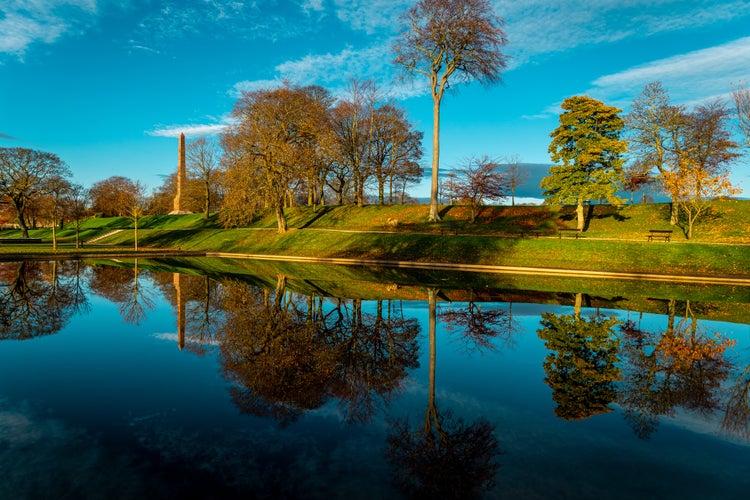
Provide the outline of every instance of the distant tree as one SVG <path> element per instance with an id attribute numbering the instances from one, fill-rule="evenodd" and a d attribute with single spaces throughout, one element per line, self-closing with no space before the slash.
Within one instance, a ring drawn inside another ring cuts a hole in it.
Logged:
<path id="1" fill-rule="evenodd" d="M 129 199 L 126 200 L 127 204 L 127 214 L 133 222 L 134 228 L 134 248 L 136 252 L 138 249 L 138 225 L 140 217 L 144 215 L 148 202 L 145 185 L 138 181 L 133 182 L 133 190 Z"/>
<path id="2" fill-rule="evenodd" d="M 55 154 L 24 148 L 0 148 L 0 198 L 4 197 L 9 200 L 14 210 L 24 238 L 29 237 L 25 211 L 29 204 L 46 193 L 46 182 L 53 178 L 69 178 L 71 174 L 66 164 Z"/>
<path id="3" fill-rule="evenodd" d="M 521 159 L 519 155 L 511 155 L 505 159 L 505 165 L 504 175 L 507 181 L 511 196 L 511 205 L 515 206 L 515 194 L 516 188 L 522 184 L 529 178 L 530 174 L 521 164 Z"/>
<path id="4" fill-rule="evenodd" d="M 374 82 L 366 81 L 352 80 L 347 87 L 347 93 L 344 99 L 340 100 L 331 112 L 331 125 L 337 153 L 337 162 L 342 166 L 334 174 L 334 187 L 342 189 L 348 184 L 352 191 L 354 202 L 359 206 L 363 206 L 365 199 L 365 185 L 373 173 L 369 162 L 374 144 L 374 134 L 375 112 L 380 92 Z M 339 194 L 340 201 L 343 196 Z"/>
<path id="5" fill-rule="evenodd" d="M 378 185 L 378 204 L 385 205 L 385 186 L 390 180 L 391 186 L 388 202 L 393 203 L 393 179 L 397 177 L 404 181 L 414 177 L 415 172 L 419 172 L 421 177 L 421 168 L 419 164 L 422 154 L 421 143 L 422 133 L 413 129 L 412 125 L 408 121 L 403 110 L 392 105 L 386 104 L 374 110 L 372 120 L 372 132 L 369 162 Z"/>
<path id="6" fill-rule="evenodd" d="M 94 212 L 106 217 L 121 216 L 129 216 L 133 205 L 133 200 L 136 195 L 137 187 L 135 182 L 128 178 L 121 176 L 112 176 L 104 180 L 94 183 L 90 189 L 90 193 L 92 208 Z"/>
<path id="7" fill-rule="evenodd" d="M 744 137 L 747 147 L 750 148 L 750 90 L 745 83 L 744 85 L 738 85 L 734 90 L 732 94 L 732 98 L 735 105 L 740 129 Z"/>
<path id="8" fill-rule="evenodd" d="M 44 189 L 48 199 L 48 213 L 51 218 L 53 249 L 55 252 L 57 249 L 57 228 L 58 222 L 63 216 L 62 212 L 64 201 L 70 194 L 72 189 L 71 183 L 62 177 L 58 176 L 54 176 L 46 180 L 44 184 Z"/>
<path id="9" fill-rule="evenodd" d="M 219 156 L 215 144 L 211 142 L 204 137 L 201 137 L 187 144 L 186 151 L 186 164 L 188 176 L 192 179 L 200 184 L 203 202 L 204 217 L 208 217 L 216 199 L 218 184 L 217 180 L 218 174 Z"/>
<path id="10" fill-rule="evenodd" d="M 75 244 L 76 248 L 80 248 L 80 222 L 88 213 L 89 209 L 88 205 L 89 199 L 89 192 L 82 185 L 76 184 L 72 184 L 65 202 L 67 215 L 74 221 L 75 229 Z"/>
<path id="11" fill-rule="evenodd" d="M 463 166 L 457 169 L 457 176 L 453 184 L 453 194 L 460 201 L 467 203 L 470 207 L 470 223 L 475 222 L 477 208 L 486 202 L 493 200 L 498 201 L 507 196 L 507 181 L 499 163 L 486 157 L 474 158 L 466 160 Z"/>
<path id="12" fill-rule="evenodd" d="M 709 201 L 724 196 L 731 196 L 739 193 L 740 189 L 732 185 L 729 175 L 729 166 L 739 155 L 736 151 L 739 145 L 732 140 L 728 126 L 729 112 L 722 100 L 715 100 L 699 106 L 693 112 L 685 114 L 683 118 L 684 126 L 675 140 L 676 149 L 675 166 L 663 174 L 662 184 L 666 192 L 672 193 L 673 198 L 685 216 L 685 234 L 688 239 L 692 239 L 694 224 L 709 208 Z"/>
<path id="13" fill-rule="evenodd" d="M 487 85 L 499 81 L 499 73 L 506 67 L 506 58 L 499 50 L 508 42 L 503 28 L 504 21 L 494 13 L 491 3 L 487 0 L 419 0 L 401 18 L 401 32 L 394 45 L 395 64 L 402 66 L 406 76 L 412 77 L 416 73 L 428 77 L 433 104 L 433 147 L 430 212 L 429 220 L 433 222 L 440 220 L 438 209 L 440 104 L 450 81 L 456 82 L 476 80 Z"/>
<path id="14" fill-rule="evenodd" d="M 547 203 L 576 204 L 578 229 L 583 230 L 585 221 L 584 212 L 584 202 L 606 198 L 610 203 L 619 204 L 624 201 L 615 195 L 624 180 L 623 166 L 626 142 L 619 137 L 624 123 L 618 114 L 621 110 L 586 96 L 574 96 L 564 100 L 562 104 L 563 113 L 559 117 L 560 125 L 550 134 L 552 140 L 548 150 L 555 165 L 549 168 L 549 175 L 543 179 L 540 186 L 544 191 Z"/>

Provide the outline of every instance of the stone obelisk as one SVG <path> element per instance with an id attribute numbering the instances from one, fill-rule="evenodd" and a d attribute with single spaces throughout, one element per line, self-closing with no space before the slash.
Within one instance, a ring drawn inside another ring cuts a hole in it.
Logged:
<path id="1" fill-rule="evenodd" d="M 172 214 L 179 214 L 190 213 L 184 209 L 183 195 L 187 185 L 186 163 L 185 142 L 185 138 L 184 133 L 181 133 L 179 138 L 178 157 L 178 167 L 176 183 L 176 195 L 174 199 Z"/>

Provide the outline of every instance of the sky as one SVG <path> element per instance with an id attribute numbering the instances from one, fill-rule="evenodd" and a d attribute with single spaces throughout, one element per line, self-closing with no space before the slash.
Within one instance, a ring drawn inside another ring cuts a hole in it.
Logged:
<path id="1" fill-rule="evenodd" d="M 278 86 L 285 80 L 298 85 L 320 84 L 342 98 L 351 79 L 370 79 L 407 111 L 410 121 L 426 135 L 424 165 L 428 171 L 431 160 L 432 100 L 419 78 L 409 84 L 399 80 L 390 47 L 399 30 L 399 16 L 414 3 L 408 0 L 0 0 L 0 147 L 24 147 L 55 153 L 70 166 L 74 181 L 87 186 L 113 175 L 122 175 L 156 188 L 177 166 L 177 136 L 183 131 L 189 139 L 221 132 L 241 91 Z M 549 133 L 558 125 L 559 105 L 566 97 L 585 94 L 626 111 L 647 83 L 660 80 L 674 103 L 692 106 L 719 95 L 728 100 L 734 85 L 750 82 L 750 0 L 493 0 L 494 11 L 504 19 L 508 43 L 503 49 L 509 60 L 501 82 L 488 88 L 476 83 L 457 85 L 444 98 L 441 110 L 441 171 L 457 167 L 469 158 L 517 156 L 524 163 L 549 163 Z M 750 194 L 750 166 L 746 160 L 733 166 L 733 180 Z M 428 196 L 429 182 L 423 182 L 412 195 Z M 532 196 L 539 188 L 530 181 L 524 194 Z"/>

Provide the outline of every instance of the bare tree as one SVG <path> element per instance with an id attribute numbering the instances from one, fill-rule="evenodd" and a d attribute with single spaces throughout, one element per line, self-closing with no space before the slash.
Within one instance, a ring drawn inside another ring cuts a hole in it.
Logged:
<path id="1" fill-rule="evenodd" d="M 470 222 L 475 222 L 477 208 L 483 204 L 485 200 L 499 200 L 507 196 L 507 181 L 498 163 L 485 156 L 481 158 L 466 160 L 464 166 L 457 170 L 457 178 L 453 184 L 453 194 L 461 201 L 468 203 L 471 209 Z"/>
<path id="2" fill-rule="evenodd" d="M 750 90 L 745 83 L 744 85 L 738 85 L 733 91 L 732 96 L 736 109 L 740 129 L 744 137 L 747 147 L 750 148 Z"/>
<path id="3" fill-rule="evenodd" d="M 190 177 L 200 182 L 203 201 L 204 215 L 207 219 L 213 204 L 217 183 L 218 156 L 215 144 L 209 141 L 203 136 L 189 143 L 186 149 L 187 170 Z"/>
<path id="4" fill-rule="evenodd" d="M 29 237 L 25 211 L 30 202 L 47 193 L 45 184 L 48 180 L 57 177 L 70 177 L 70 172 L 66 164 L 55 154 L 23 148 L 0 148 L 0 198 L 5 197 L 9 200 L 15 211 L 24 239 Z"/>
<path id="5" fill-rule="evenodd" d="M 522 167 L 520 155 L 515 154 L 507 157 L 505 161 L 506 166 L 504 170 L 504 174 L 511 196 L 511 205 L 515 206 L 515 189 L 528 179 L 530 175 L 528 171 Z"/>
<path id="6" fill-rule="evenodd" d="M 433 151 L 431 181 L 430 222 L 440 221 L 438 210 L 440 103 L 454 73 L 453 82 L 477 80 L 484 84 L 491 84 L 500 80 L 499 73 L 506 65 L 506 58 L 499 50 L 508 42 L 503 28 L 504 21 L 494 13 L 491 3 L 487 0 L 420 0 L 402 16 L 402 31 L 394 45 L 395 63 L 402 66 L 406 75 L 411 77 L 415 73 L 426 76 L 430 83 L 430 90 L 433 101 Z"/>

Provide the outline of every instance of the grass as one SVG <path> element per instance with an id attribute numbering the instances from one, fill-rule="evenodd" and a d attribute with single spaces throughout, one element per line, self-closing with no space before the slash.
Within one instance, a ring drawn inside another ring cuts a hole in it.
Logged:
<path id="1" fill-rule="evenodd" d="M 333 257 L 524 266 L 594 270 L 747 276 L 750 262 L 750 201 L 721 201 L 713 203 L 712 214 L 696 226 L 694 240 L 687 241 L 679 228 L 674 228 L 673 243 L 646 242 L 648 229 L 669 229 L 669 207 L 665 204 L 629 205 L 619 209 L 608 205 L 593 205 L 588 226 L 581 240 L 557 236 L 557 228 L 575 226 L 574 213 L 570 208 L 555 210 L 545 207 L 481 207 L 476 224 L 468 224 L 469 208 L 464 206 L 449 206 L 442 209 L 443 222 L 459 226 L 459 236 L 440 234 L 441 225 L 427 222 L 428 207 L 420 205 L 380 206 L 300 207 L 288 210 L 290 231 L 284 235 L 277 235 L 275 218 L 269 214 L 248 227 L 227 230 L 220 227 L 215 217 L 205 218 L 200 214 L 146 216 L 139 220 L 139 247 L 152 248 L 321 257 Z M 124 218 L 93 218 L 81 222 L 81 239 L 88 240 L 122 229 L 96 242 L 120 251 L 133 247 L 132 219 Z M 51 229 L 35 229 L 30 236 L 44 239 L 44 245 L 0 245 L 0 253 L 19 255 L 50 251 Z M 73 252 L 74 227 L 70 224 L 57 232 L 60 253 Z M 0 238 L 20 237 L 20 230 L 0 230 Z M 530 231 L 538 232 L 547 237 L 520 237 Z M 88 245 L 86 249 L 104 251 L 101 247 Z"/>

